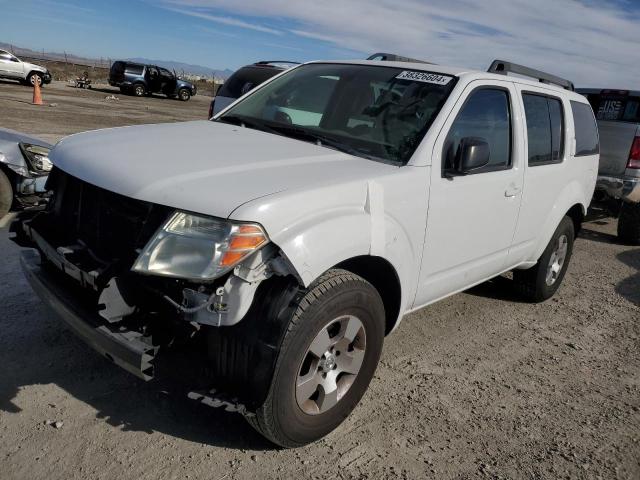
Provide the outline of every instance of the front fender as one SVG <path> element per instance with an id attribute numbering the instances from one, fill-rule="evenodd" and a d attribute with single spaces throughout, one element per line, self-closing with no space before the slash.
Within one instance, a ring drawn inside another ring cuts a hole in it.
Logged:
<path id="1" fill-rule="evenodd" d="M 255 200 L 238 208 L 231 216 L 234 220 L 257 221 L 264 226 L 270 238 L 284 253 L 306 288 L 330 268 L 355 257 L 372 256 L 383 258 L 395 269 L 401 286 L 401 315 L 414 294 L 422 250 L 426 220 L 426 209 L 428 189 L 422 175 L 416 175 L 416 170 L 426 174 L 426 168 L 415 169 L 407 167 L 405 173 L 383 178 L 353 182 L 349 184 L 296 192 L 284 192 Z M 407 207 L 414 203 L 424 208 L 413 209 Z"/>

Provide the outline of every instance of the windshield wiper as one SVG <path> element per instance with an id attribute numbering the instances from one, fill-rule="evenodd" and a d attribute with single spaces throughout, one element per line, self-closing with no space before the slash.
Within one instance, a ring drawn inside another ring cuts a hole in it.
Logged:
<path id="1" fill-rule="evenodd" d="M 275 131 L 290 137 L 313 142 L 320 146 L 324 146 L 336 150 L 355 156 L 362 157 L 374 160 L 379 160 L 379 157 L 378 157 L 365 153 L 358 149 L 339 141 L 316 132 L 301 128 L 282 124 L 270 125 L 270 128 Z"/>
<path id="2" fill-rule="evenodd" d="M 271 133 L 278 133 L 272 128 L 259 121 L 247 117 L 236 115 L 225 115 L 216 120 L 223 123 L 227 123 L 240 126 L 247 128 L 254 129 Z"/>

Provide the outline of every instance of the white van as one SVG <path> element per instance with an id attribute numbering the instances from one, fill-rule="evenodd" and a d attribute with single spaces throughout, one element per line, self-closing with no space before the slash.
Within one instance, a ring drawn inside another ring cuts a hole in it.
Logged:
<path id="1" fill-rule="evenodd" d="M 206 352 L 192 367 L 216 393 L 191 396 L 244 414 L 259 432 L 276 444 L 292 448 L 317 440 L 336 428 L 357 405 L 373 377 L 386 337 L 407 313 L 511 270 L 524 297 L 541 302 L 555 294 L 567 270 L 574 242 L 594 190 L 598 166 L 598 138 L 594 115 L 585 97 L 574 93 L 571 82 L 517 65 L 496 60 L 487 73 L 422 63 L 366 61 L 311 62 L 285 71 L 233 103 L 209 121 L 113 128 L 63 138 L 49 154 L 54 166 L 48 184 L 54 195 L 46 211 L 21 217 L 13 226 L 16 243 L 38 249 L 23 252 L 22 265 L 35 291 L 82 337 L 104 356 L 143 379 L 151 379 L 157 355 L 165 349 Z"/>

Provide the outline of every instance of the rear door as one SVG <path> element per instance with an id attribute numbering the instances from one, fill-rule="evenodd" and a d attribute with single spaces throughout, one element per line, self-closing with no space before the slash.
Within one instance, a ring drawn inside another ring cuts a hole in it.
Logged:
<path id="1" fill-rule="evenodd" d="M 596 115 L 600 138 L 600 152 L 599 175 L 619 176 L 624 175 L 634 137 L 640 135 L 640 96 L 633 92 L 617 90 L 602 90 L 598 93 L 590 93 L 586 95 Z"/>
<path id="2" fill-rule="evenodd" d="M 510 81 L 471 81 L 450 114 L 435 143 L 432 160 L 430 194 L 425 245 L 415 306 L 420 306 L 499 274 L 504 270 L 517 222 L 523 186 L 523 142 L 515 87 Z M 490 160 L 487 166 L 463 176 L 450 176 L 451 164 L 456 158 L 461 139 L 467 137 L 482 138 L 490 145 Z"/>
<path id="3" fill-rule="evenodd" d="M 570 104 L 554 91 L 539 87 L 518 84 L 519 98 L 523 105 L 526 151 L 525 160 L 526 164 L 523 196 L 518 225 L 508 263 L 513 265 L 529 260 L 541 237 L 541 231 L 546 227 L 549 216 L 553 213 L 561 193 L 572 180 L 583 178 L 585 169 L 580 161 L 573 161 L 570 147 L 574 135 L 569 135 L 572 115 Z"/>

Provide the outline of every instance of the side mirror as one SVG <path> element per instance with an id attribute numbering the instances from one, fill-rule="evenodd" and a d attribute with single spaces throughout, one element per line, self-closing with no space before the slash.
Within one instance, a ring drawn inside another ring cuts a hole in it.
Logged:
<path id="1" fill-rule="evenodd" d="M 488 143 L 485 139 L 478 137 L 463 137 L 460 141 L 456 154 L 455 165 L 455 172 L 460 175 L 463 175 L 486 166 L 489 162 L 490 156 L 490 148 Z"/>

